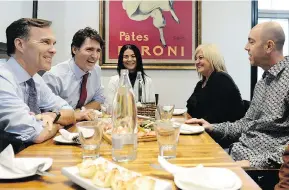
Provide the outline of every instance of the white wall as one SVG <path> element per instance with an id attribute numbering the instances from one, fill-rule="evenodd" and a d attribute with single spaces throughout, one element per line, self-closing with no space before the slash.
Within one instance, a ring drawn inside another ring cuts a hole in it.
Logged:
<path id="1" fill-rule="evenodd" d="M 219 47 L 223 54 L 225 58 L 227 68 L 229 73 L 233 78 L 240 90 L 243 98 L 249 100 L 250 98 L 250 65 L 247 52 L 244 49 L 248 36 L 251 26 L 251 1 L 220 1 L 203 1 L 202 3 L 203 7 L 202 12 L 202 43 L 216 43 Z"/>
<path id="2" fill-rule="evenodd" d="M 224 55 L 229 72 L 239 87 L 243 98 L 248 100 L 250 96 L 250 68 L 246 53 L 243 49 L 246 42 L 247 36 L 250 29 L 251 17 L 251 1 L 236 1 L 232 2 L 224 1 L 203 1 L 202 12 L 202 41 L 206 43 L 216 43 L 220 48 Z M 70 58 L 70 45 L 72 37 L 77 30 L 86 26 L 90 26 L 96 29 L 99 27 L 99 4 L 95 1 L 53 1 L 49 2 L 43 1 L 39 1 L 39 5 L 38 18 L 53 20 L 53 26 L 57 40 L 57 53 L 54 60 L 54 64 Z M 156 89 L 156 93 L 160 93 L 160 103 L 165 102 L 173 103 L 178 107 L 185 107 L 186 101 L 191 94 L 198 80 L 199 80 L 196 71 L 146 70 L 147 74 L 153 79 Z M 110 76 L 116 74 L 116 70 L 102 70 L 103 85 L 106 86 Z"/>
<path id="3" fill-rule="evenodd" d="M 32 9 L 33 5 L 32 0 L 30 1 L 26 0 L 28 1 L 0 1 L 0 42 L 5 42 L 6 44 L 6 34 L 5 32 L 7 27 L 14 21 L 20 18 L 25 17 L 32 17 Z"/>

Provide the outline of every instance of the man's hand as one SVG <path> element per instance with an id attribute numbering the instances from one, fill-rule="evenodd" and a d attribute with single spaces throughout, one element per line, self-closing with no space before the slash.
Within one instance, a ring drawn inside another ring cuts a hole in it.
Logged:
<path id="1" fill-rule="evenodd" d="M 44 127 L 42 131 L 34 140 L 35 143 L 41 143 L 49 139 L 54 136 L 55 136 L 55 135 L 58 131 L 59 129 L 63 128 L 63 126 L 59 124 L 52 124 L 52 128 L 49 128 L 51 127 L 47 125 L 49 124 L 45 125 L 44 126 Z"/>
<path id="2" fill-rule="evenodd" d="M 77 121 L 87 120 L 88 121 L 92 121 L 96 119 L 97 118 L 96 114 L 93 109 L 83 109 L 80 111 L 76 111 L 75 113 L 75 117 Z"/>
<path id="3" fill-rule="evenodd" d="M 192 118 L 186 121 L 185 122 L 185 123 L 190 124 L 198 124 L 204 127 L 206 131 L 211 132 L 213 129 L 213 125 L 208 122 L 207 121 L 203 119 Z"/>
<path id="4" fill-rule="evenodd" d="M 245 168 L 249 168 L 250 166 L 250 162 L 247 160 L 242 160 L 240 161 L 236 161 L 236 162 L 240 167 Z"/>
<path id="5" fill-rule="evenodd" d="M 36 119 L 41 120 L 42 120 L 43 126 L 48 127 L 48 131 L 51 131 L 53 128 L 53 121 L 55 120 L 56 116 L 56 114 L 52 112 L 47 112 L 40 114 L 36 115 Z"/>

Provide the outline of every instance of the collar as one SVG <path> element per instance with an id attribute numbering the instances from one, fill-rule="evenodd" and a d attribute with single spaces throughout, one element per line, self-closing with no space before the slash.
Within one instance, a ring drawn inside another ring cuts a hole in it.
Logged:
<path id="1" fill-rule="evenodd" d="M 283 60 L 280 61 L 274 65 L 268 70 L 263 73 L 262 78 L 264 78 L 268 75 L 270 75 L 274 78 L 275 78 L 284 70 L 287 65 L 288 67 L 289 57 L 289 56 L 285 56 Z"/>
<path id="2" fill-rule="evenodd" d="M 28 72 L 14 59 L 16 58 L 10 57 L 6 64 L 11 68 L 11 72 L 12 72 L 16 80 L 17 84 L 21 84 L 21 83 L 25 82 L 31 78 L 34 78 L 36 74 L 32 77 L 28 74 Z"/>
<path id="3" fill-rule="evenodd" d="M 76 77 L 78 79 L 80 79 L 87 73 L 82 70 L 82 68 L 81 70 L 75 62 L 74 58 L 71 58 L 69 61 L 69 65 L 72 71 Z M 91 73 L 91 71 L 88 71 L 88 73 Z"/>

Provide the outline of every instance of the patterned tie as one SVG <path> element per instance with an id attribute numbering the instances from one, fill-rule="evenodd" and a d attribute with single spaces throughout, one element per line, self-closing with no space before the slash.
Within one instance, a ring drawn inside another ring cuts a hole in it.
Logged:
<path id="1" fill-rule="evenodd" d="M 76 108 L 81 108 L 84 104 L 87 97 L 87 91 L 86 86 L 89 73 L 88 73 L 84 75 L 82 80 L 81 89 L 80 97 L 78 102 Z"/>
<path id="2" fill-rule="evenodd" d="M 38 104 L 37 97 L 37 92 L 33 78 L 30 78 L 30 79 L 26 81 L 27 85 L 29 86 L 28 93 L 28 99 L 27 104 L 30 109 L 30 111 L 35 113 L 36 114 L 40 114 L 41 112 Z"/>

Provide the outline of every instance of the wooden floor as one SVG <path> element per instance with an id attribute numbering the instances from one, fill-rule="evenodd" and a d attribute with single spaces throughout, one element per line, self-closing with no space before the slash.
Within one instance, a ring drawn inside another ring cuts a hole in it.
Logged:
<path id="1" fill-rule="evenodd" d="M 22 179 L 12 180 L 0 180 L 0 189 L 49 189 L 60 190 L 83 189 L 61 174 L 61 168 L 64 167 L 74 166 L 82 161 L 81 156 L 81 147 L 77 145 L 61 145 L 57 144 L 52 140 L 48 140 L 47 142 L 40 144 L 33 145 L 19 153 L 16 157 L 50 157 L 54 159 L 50 172 L 56 175 L 56 177 L 47 177 L 35 176 Z M 202 163 L 205 166 L 222 167 L 229 168 L 239 176 L 243 183 L 242 190 L 251 190 L 260 189 L 256 183 L 246 174 L 244 170 L 237 166 L 231 158 L 207 133 L 204 133 L 199 135 L 181 135 L 177 149 L 177 158 L 170 160 L 170 162 L 181 166 L 192 167 Z M 140 142 L 138 145 L 138 153 L 136 161 L 118 164 L 126 168 L 143 174 L 152 176 L 173 181 L 173 177 L 169 173 L 149 167 L 151 163 L 157 163 L 158 150 L 158 146 L 156 141 L 152 142 Z M 100 155 L 106 159 L 111 160 L 111 145 L 103 141 L 101 145 L 101 150 Z M 74 130 L 72 127 L 70 131 Z M 175 185 L 173 189 L 176 189 Z"/>

